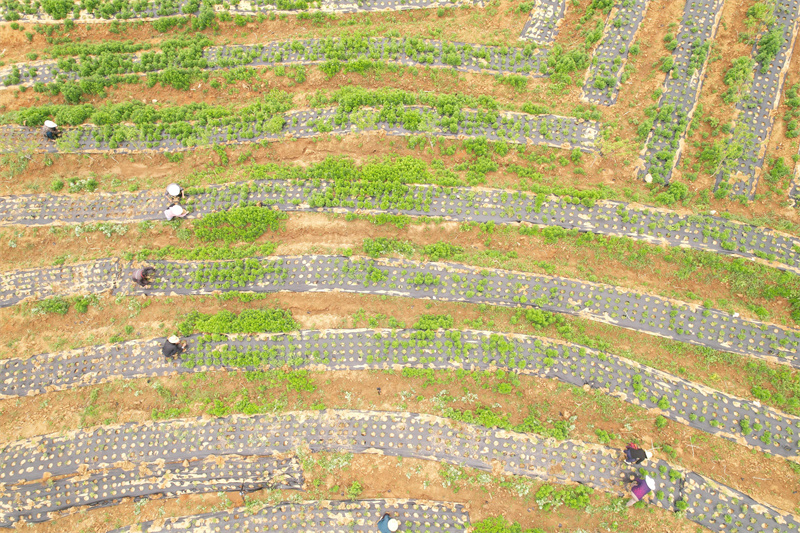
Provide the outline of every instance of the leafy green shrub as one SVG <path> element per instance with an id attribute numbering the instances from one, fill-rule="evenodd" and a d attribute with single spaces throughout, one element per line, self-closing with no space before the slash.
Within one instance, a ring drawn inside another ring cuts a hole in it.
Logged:
<path id="1" fill-rule="evenodd" d="M 352 500 L 356 499 L 362 494 L 363 490 L 363 486 L 357 481 L 353 481 L 353 482 L 347 489 L 346 493 L 348 498 Z"/>
<path id="2" fill-rule="evenodd" d="M 742 89 L 746 87 L 753 78 L 753 70 L 755 66 L 755 61 L 749 56 L 734 58 L 730 67 L 725 74 L 723 80 L 726 85 L 728 85 L 728 89 L 723 93 L 722 98 L 725 103 L 736 103 L 741 99 Z"/>
<path id="3" fill-rule="evenodd" d="M 43 0 L 41 5 L 44 12 L 52 16 L 53 18 L 58 20 L 63 19 L 72 11 L 75 6 L 73 0 Z"/>
<path id="4" fill-rule="evenodd" d="M 88 192 L 93 192 L 99 187 L 99 183 L 93 178 L 80 178 L 75 177 L 68 179 L 68 191 L 71 193 L 76 193 L 85 191 Z"/>
<path id="5" fill-rule="evenodd" d="M 661 193 L 656 196 L 655 201 L 662 205 L 672 205 L 688 197 L 688 186 L 682 183 L 673 180 L 668 187 L 667 191 Z"/>
<path id="6" fill-rule="evenodd" d="M 443 241 L 441 241 L 436 243 L 424 246 L 422 252 L 432 261 L 438 261 L 444 259 L 450 259 L 463 252 L 463 248 L 459 246 Z"/>
<path id="7" fill-rule="evenodd" d="M 222 241 L 226 243 L 231 243 L 237 241 L 254 241 L 268 231 L 278 231 L 281 227 L 281 221 L 288 218 L 284 212 L 253 206 L 235 208 L 225 211 L 210 214 L 195 222 L 194 226 L 195 236 L 204 241 Z"/>
<path id="8" fill-rule="evenodd" d="M 362 246 L 365 254 L 375 258 L 395 252 L 405 255 L 411 255 L 414 251 L 414 247 L 410 242 L 392 238 L 379 237 L 375 239 L 364 239 Z"/>
<path id="9" fill-rule="evenodd" d="M 565 487 L 557 490 L 551 485 L 545 484 L 540 487 L 535 496 L 536 502 L 540 509 L 547 511 L 554 510 L 563 504 L 573 509 L 578 510 L 585 509 L 589 504 L 589 496 L 595 491 L 590 487 L 583 485 Z"/>
<path id="10" fill-rule="evenodd" d="M 795 84 L 786 89 L 785 102 L 788 109 L 784 116 L 784 120 L 787 124 L 787 128 L 786 137 L 791 139 L 800 136 L 800 121 L 798 120 L 800 117 L 800 98 L 798 95 L 798 91 L 800 88 L 800 84 Z"/>
<path id="11" fill-rule="evenodd" d="M 152 26 L 157 32 L 164 33 L 168 32 L 177 27 L 184 27 L 188 22 L 188 17 L 163 17 L 151 21 Z"/>
<path id="12" fill-rule="evenodd" d="M 477 522 L 472 523 L 472 529 L 473 533 L 544 533 L 544 530 L 537 528 L 527 529 L 523 529 L 521 525 L 517 522 L 509 522 L 503 517 L 489 517 Z"/>
<path id="13" fill-rule="evenodd" d="M 764 74 L 768 71 L 771 63 L 776 56 L 784 42 L 784 31 L 782 27 L 777 26 L 762 36 L 758 44 L 758 51 L 756 55 L 756 60 L 761 66 L 760 72 Z"/>
<path id="14" fill-rule="evenodd" d="M 524 76 L 513 74 L 505 76 L 497 76 L 498 81 L 501 83 L 509 86 L 520 92 L 524 91 L 527 88 L 528 78 Z"/>
<path id="15" fill-rule="evenodd" d="M 87 312 L 90 305 L 96 305 L 99 303 L 99 299 L 97 295 L 92 295 L 88 296 L 79 296 L 74 299 L 75 308 L 77 312 L 82 314 Z"/>
<path id="16" fill-rule="evenodd" d="M 525 310 L 525 317 L 535 329 L 542 329 L 552 324 L 561 325 L 564 321 L 563 317 L 550 312 L 533 308 Z"/>
<path id="17" fill-rule="evenodd" d="M 616 435 L 601 429 L 595 429 L 595 433 L 598 439 L 601 444 L 609 444 L 612 440 L 616 438 Z"/>
<path id="18" fill-rule="evenodd" d="M 69 310 L 70 305 L 69 301 L 62 297 L 58 296 L 42 300 L 32 305 L 30 311 L 32 315 L 48 314 L 52 313 L 61 315 L 65 315 Z"/>
<path id="19" fill-rule="evenodd" d="M 184 321 L 179 324 L 179 329 L 183 335 L 188 335 L 195 331 L 216 334 L 240 333 L 287 332 L 299 329 L 299 324 L 293 319 L 290 311 L 278 309 L 245 309 L 238 315 L 226 310 L 214 314 L 203 314 L 196 311 L 190 312 Z"/>
<path id="20" fill-rule="evenodd" d="M 420 316 L 420 317 L 414 325 L 413 329 L 428 330 L 448 329 L 452 328 L 454 324 L 454 318 L 450 315 L 445 315 L 425 314 Z"/>

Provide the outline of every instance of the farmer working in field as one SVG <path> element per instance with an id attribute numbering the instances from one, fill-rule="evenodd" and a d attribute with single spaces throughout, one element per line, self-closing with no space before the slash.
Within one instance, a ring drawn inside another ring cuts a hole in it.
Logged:
<path id="1" fill-rule="evenodd" d="M 132 273 L 131 280 L 138 285 L 143 288 L 150 284 L 150 277 L 156 273 L 156 269 L 151 267 L 146 267 L 144 268 L 137 269 Z"/>
<path id="2" fill-rule="evenodd" d="M 378 523 L 377 523 L 380 533 L 393 533 L 398 531 L 400 525 L 398 520 L 391 518 L 389 513 L 385 513 Z"/>
<path id="3" fill-rule="evenodd" d="M 162 353 L 167 360 L 173 360 L 181 354 L 185 349 L 187 345 L 186 341 L 181 342 L 179 336 L 173 335 L 168 338 L 162 347 Z"/>
<path id="4" fill-rule="evenodd" d="M 637 477 L 632 486 L 631 489 L 632 498 L 628 502 L 626 506 L 631 507 L 644 498 L 650 492 L 655 489 L 655 482 L 650 476 L 646 476 L 644 480 Z"/>
<path id="5" fill-rule="evenodd" d="M 624 451 L 625 456 L 624 459 L 625 463 L 632 465 L 637 464 L 641 464 L 644 460 L 652 458 L 652 453 L 644 450 L 640 448 L 634 444 L 628 444 Z"/>
<path id="6" fill-rule="evenodd" d="M 166 191 L 166 195 L 171 205 L 178 204 L 185 196 L 183 188 L 176 183 L 172 183 L 167 186 Z"/>
<path id="7" fill-rule="evenodd" d="M 42 132 L 44 137 L 49 140 L 54 140 L 60 137 L 62 133 L 55 122 L 49 120 L 45 120 Z"/>

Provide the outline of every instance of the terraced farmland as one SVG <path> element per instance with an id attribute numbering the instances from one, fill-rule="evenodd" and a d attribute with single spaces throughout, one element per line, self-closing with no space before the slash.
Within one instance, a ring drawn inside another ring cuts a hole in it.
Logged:
<path id="1" fill-rule="evenodd" d="M 0 12 L 0 529 L 26 532 L 253 531 L 374 532 L 387 512 L 403 531 L 426 533 L 686 532 L 800 532 L 800 222 L 796 202 L 800 172 L 800 53 L 795 53 L 800 1 L 493 0 L 489 2 L 426 0 L 187 2 L 142 1 L 2 0 Z M 639 465 L 622 462 L 622 450 L 631 443 L 653 454 Z M 629 506 L 631 483 L 647 477 L 654 487 Z M 59 124 L 58 138 L 44 136 L 45 120 Z M 173 335 L 180 338 L 177 355 L 163 355 Z M 175 182 L 184 190 L 177 200 L 165 192 Z"/>

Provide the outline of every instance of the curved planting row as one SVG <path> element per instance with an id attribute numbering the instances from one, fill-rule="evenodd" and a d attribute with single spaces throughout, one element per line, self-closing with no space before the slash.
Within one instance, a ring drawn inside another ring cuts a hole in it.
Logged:
<path id="1" fill-rule="evenodd" d="M 661 70 L 667 73 L 662 95 L 657 105 L 646 111 L 647 119 L 638 126 L 640 134 L 648 132 L 645 153 L 639 163 L 639 176 L 646 180 L 668 183 L 672 172 L 679 160 L 681 142 L 686 133 L 699 97 L 709 49 L 719 24 L 723 5 L 723 0 L 687 0 L 677 38 L 677 44 L 673 54 L 662 61 Z"/>
<path id="2" fill-rule="evenodd" d="M 208 40 L 198 40 L 195 46 L 182 46 L 158 52 L 146 52 L 142 54 L 122 53 L 64 58 L 32 64 L 19 64 L 5 69 L 0 75 L 0 88 L 25 84 L 40 88 L 40 84 L 59 83 L 97 77 L 116 77 L 129 74 L 144 74 L 173 68 L 221 69 L 242 66 L 272 66 L 286 64 L 324 64 L 323 70 L 330 75 L 342 68 L 342 63 L 385 62 L 406 65 L 426 65 L 463 71 L 496 74 L 511 72 L 528 76 L 542 76 L 546 69 L 546 53 L 532 47 L 518 48 L 418 39 L 397 39 L 357 37 L 343 38 L 311 39 L 268 43 L 263 45 L 229 45 L 213 48 Z"/>
<path id="3" fill-rule="evenodd" d="M 536 0 L 534 8 L 524 26 L 520 36 L 520 40 L 530 41 L 542 46 L 551 46 L 554 42 L 560 25 L 565 17 L 567 0 Z"/>
<path id="4" fill-rule="evenodd" d="M 619 85 L 625 82 L 628 77 L 623 74 L 625 62 L 630 52 L 634 38 L 644 18 L 650 0 L 626 0 L 618 5 L 615 13 L 606 26 L 606 30 L 602 39 L 594 51 L 593 58 L 587 73 L 587 78 L 582 90 L 582 99 L 589 102 L 609 106 L 615 104 L 619 91 Z"/>
<path id="5" fill-rule="evenodd" d="M 800 332 L 772 324 L 745 319 L 720 311 L 648 294 L 641 294 L 613 286 L 559 277 L 493 269 L 482 269 L 462 265 L 391 259 L 378 260 L 333 256 L 262 257 L 227 261 L 152 261 L 158 276 L 145 293 L 186 295 L 225 292 L 305 292 L 336 291 L 489 304 L 513 307 L 533 307 L 555 312 L 569 314 L 649 334 L 800 367 Z M 91 292 L 93 288 L 75 274 L 93 268 L 87 264 L 67 267 L 5 272 L 0 280 L 0 307 L 7 307 L 25 298 Z M 109 270 L 98 275 L 97 287 L 116 292 L 131 290 L 123 287 L 133 269 L 108 259 Z M 46 275 L 52 281 L 32 287 L 29 280 Z"/>
<path id="6" fill-rule="evenodd" d="M 221 11 L 234 15 L 253 15 L 271 13 L 297 13 L 303 11 L 316 11 L 344 13 L 417 9 L 425 9 L 474 4 L 469 0 L 417 0 L 251 0 L 230 5 L 218 0 L 145 0 L 141 1 L 121 0 L 100 0 L 92 2 L 39 2 L 35 0 L 3 0 L 0 4 L 0 20 L 47 23 L 58 22 L 62 19 L 71 19 L 82 22 L 98 22 L 129 19 L 148 20 L 183 15 L 195 15 L 201 19 L 213 18 L 215 12 Z"/>
<path id="7" fill-rule="evenodd" d="M 452 138 L 483 137 L 491 141 L 504 141 L 519 144 L 543 145 L 592 152 L 596 150 L 595 140 L 599 133 L 599 123 L 554 115 L 533 115 L 511 112 L 489 112 L 477 110 L 459 110 L 456 116 L 444 114 L 435 109 L 422 106 L 403 105 L 377 110 L 364 108 L 348 111 L 342 108 L 295 111 L 283 113 L 263 112 L 264 119 L 256 120 L 244 113 L 217 119 L 210 118 L 199 123 L 185 121 L 132 126 L 116 123 L 98 127 L 87 125 L 66 129 L 62 138 L 55 142 L 44 140 L 38 127 L 0 126 L 0 153 L 14 152 L 31 143 L 35 151 L 55 153 L 74 153 L 154 151 L 173 152 L 186 150 L 199 145 L 215 145 L 238 144 L 280 140 L 286 138 L 309 138 L 325 133 L 341 134 L 370 131 L 382 131 L 390 135 L 410 135 L 422 133 Z"/>
<path id="8" fill-rule="evenodd" d="M 43 522 L 53 518 L 55 512 L 60 516 L 87 508 L 105 507 L 120 504 L 124 498 L 178 497 L 184 494 L 236 491 L 254 491 L 264 489 L 288 489 L 301 490 L 304 482 L 303 471 L 297 458 L 283 459 L 254 456 L 246 458 L 228 454 L 221 459 L 210 457 L 199 460 L 161 462 L 152 460 L 93 471 L 91 464 L 88 471 L 53 479 L 0 486 L 0 527 L 11 527 L 21 519 L 29 523 Z"/>
<path id="9" fill-rule="evenodd" d="M 721 187 L 727 188 L 733 196 L 743 195 L 752 201 L 755 195 L 759 170 L 763 165 L 766 149 L 772 129 L 774 112 L 779 104 L 782 86 L 789 68 L 789 64 L 797 35 L 798 23 L 800 16 L 800 0 L 777 0 L 774 9 L 775 22 L 758 43 L 753 46 L 752 82 L 749 89 L 736 105 L 737 115 L 731 141 L 740 144 L 742 152 L 734 164 L 722 169 L 716 177 L 715 190 Z M 779 46 L 775 54 L 767 64 L 760 62 L 760 49 L 767 47 L 762 42 L 767 40 L 778 42 Z"/>
<path id="10" fill-rule="evenodd" d="M 182 363 L 166 361 L 160 352 L 163 339 L 91 347 L 62 353 L 38 355 L 27 359 L 10 359 L 0 362 L 0 398 L 12 398 L 97 384 L 121 378 L 128 379 L 225 369 L 291 368 L 323 371 L 416 368 L 481 370 L 506 369 L 516 373 L 560 380 L 578 386 L 586 385 L 647 409 L 660 409 L 663 416 L 702 431 L 773 454 L 796 460 L 800 459 L 800 419 L 750 401 L 721 392 L 615 355 L 537 337 L 477 331 L 360 330 L 302 331 L 294 334 L 213 336 L 207 335 L 190 336 Z"/>
<path id="11" fill-rule="evenodd" d="M 244 205 L 259 203 L 286 211 L 325 211 L 334 210 L 440 217 L 450 220 L 501 223 L 528 223 L 540 226 L 555 226 L 603 235 L 619 236 L 661 245 L 678 246 L 753 259 L 771 266 L 800 273 L 800 239 L 768 229 L 744 224 L 718 217 L 699 215 L 684 215 L 661 209 L 629 206 L 619 202 L 601 201 L 579 201 L 575 198 L 538 195 L 513 191 L 393 184 L 390 191 L 365 184 L 344 186 L 334 181 L 304 179 L 300 180 L 264 180 L 192 189 L 185 205 L 192 210 L 190 219 Z M 105 193 L 101 196 L 51 195 L 28 195 L 0 198 L 0 225 L 14 224 L 39 225 L 111 221 L 160 220 L 167 206 L 162 191 L 143 191 L 136 193 Z"/>
<path id="12" fill-rule="evenodd" d="M 121 281 L 121 265 L 118 259 L 97 260 L 90 264 L 80 264 L 50 268 L 25 270 L 0 274 L 0 301 L 6 306 L 15 304 L 25 298 L 44 298 L 64 292 L 71 293 L 100 293 L 118 288 Z"/>
<path id="13" fill-rule="evenodd" d="M 462 533 L 470 526 L 469 514 L 462 504 L 415 500 L 390 500 L 288 502 L 252 509 L 248 507 L 246 512 L 238 509 L 146 522 L 114 530 L 110 533 L 192 533 L 200 531 L 215 531 L 226 530 L 242 532 L 271 531 L 312 531 L 322 533 L 339 533 L 345 529 L 354 533 L 373 533 L 377 523 L 386 512 L 391 513 L 403 526 L 403 531 L 434 533 Z"/>
<path id="14" fill-rule="evenodd" d="M 377 453 L 388 456 L 408 457 L 454 464 L 490 472 L 561 482 L 576 482 L 617 495 L 625 494 L 624 484 L 637 472 L 618 460 L 619 450 L 573 441 L 556 441 L 513 432 L 460 423 L 428 415 L 366 411 L 306 411 L 274 415 L 240 416 L 210 419 L 177 420 L 142 424 L 132 423 L 78 431 L 65 435 L 50 435 L 8 444 L 0 449 L 0 483 L 17 483 L 27 480 L 39 480 L 44 474 L 63 475 L 75 473 L 83 463 L 98 468 L 113 464 L 122 454 L 131 462 L 155 455 L 166 461 L 176 461 L 190 456 L 199 459 L 211 456 L 282 454 L 307 446 L 313 452 Z M 687 518 L 715 531 L 729 531 L 731 522 L 741 530 L 796 531 L 800 523 L 792 516 L 755 501 L 744 494 L 658 459 L 638 471 L 652 476 L 657 484 L 652 503 L 668 510 L 685 512 Z"/>

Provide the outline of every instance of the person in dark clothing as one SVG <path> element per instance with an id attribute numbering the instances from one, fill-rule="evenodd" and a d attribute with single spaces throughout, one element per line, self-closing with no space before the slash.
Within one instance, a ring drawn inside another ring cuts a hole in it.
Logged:
<path id="1" fill-rule="evenodd" d="M 178 336 L 173 335 L 168 338 L 162 347 L 162 353 L 166 359 L 173 360 L 177 358 L 185 349 L 187 345 L 186 342 L 181 342 Z"/>
<path id="2" fill-rule="evenodd" d="M 47 139 L 54 140 L 60 137 L 62 133 L 58 128 L 55 122 L 48 120 L 44 122 L 44 125 L 42 131 L 43 136 Z"/>
<path id="3" fill-rule="evenodd" d="M 377 524 L 379 529 L 380 533 L 393 533 L 397 531 L 399 527 L 399 522 L 395 519 L 391 518 L 389 513 L 385 513 Z"/>
<path id="4" fill-rule="evenodd" d="M 147 267 L 143 268 L 137 269 L 132 273 L 132 279 L 135 283 L 141 287 L 145 287 L 150 284 L 150 277 L 156 273 L 156 269 L 151 267 Z"/>
<path id="5" fill-rule="evenodd" d="M 628 444 L 624 451 L 625 456 L 624 460 L 628 465 L 641 464 L 644 460 L 652 458 L 652 453 L 644 450 L 640 448 L 634 444 Z"/>

